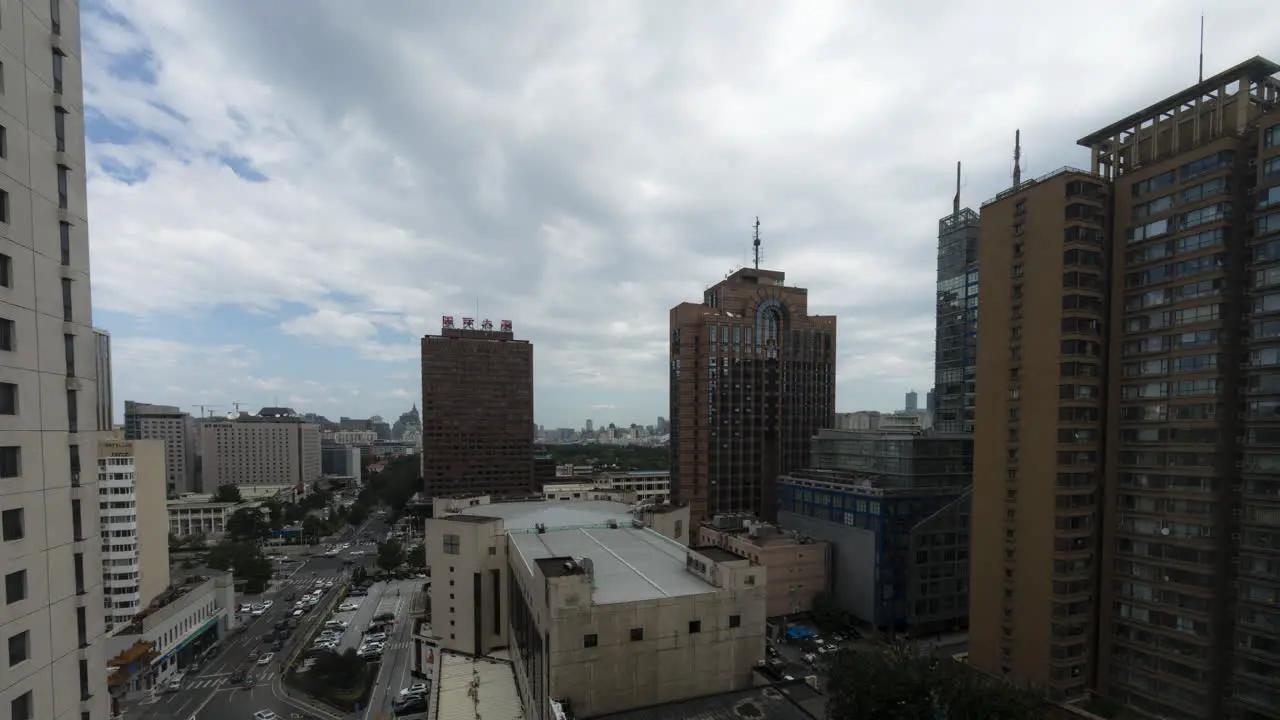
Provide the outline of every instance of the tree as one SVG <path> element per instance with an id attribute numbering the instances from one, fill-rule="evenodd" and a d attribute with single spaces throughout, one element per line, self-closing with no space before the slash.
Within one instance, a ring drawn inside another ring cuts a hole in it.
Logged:
<path id="1" fill-rule="evenodd" d="M 304 539 L 308 539 L 312 544 L 316 543 L 324 532 L 324 524 L 320 519 L 313 515 L 307 515 L 302 521 L 301 533 Z"/>
<path id="2" fill-rule="evenodd" d="M 419 568 L 426 568 L 426 553 L 425 542 L 411 544 L 406 551 L 406 562 L 410 567 Z"/>
<path id="3" fill-rule="evenodd" d="M 356 654 L 355 649 L 349 649 L 342 653 L 324 652 L 315 655 L 315 663 L 308 674 L 309 682 L 324 695 L 335 689 L 348 689 L 356 687 L 365 676 L 367 669 L 366 662 Z"/>
<path id="4" fill-rule="evenodd" d="M 997 680 L 981 676 L 967 666 L 949 659 L 926 655 L 904 643 L 898 643 L 862 652 L 846 650 L 837 653 L 829 668 L 827 716 L 835 720 L 1038 720 L 1043 716 L 1045 701 L 1034 693 Z"/>
<path id="5" fill-rule="evenodd" d="M 239 488 L 235 485 L 219 485 L 212 495 L 212 502 L 220 502 L 239 503 L 243 501 Z"/>
<path id="6" fill-rule="evenodd" d="M 258 509 L 245 507 L 238 509 L 227 518 L 225 530 L 227 535 L 235 540 L 256 539 L 269 535 L 270 527 L 267 521 Z"/>
<path id="7" fill-rule="evenodd" d="M 246 581 L 246 592 L 253 594 L 259 593 L 266 589 L 273 572 L 272 564 L 262 553 L 259 547 L 251 542 L 222 542 L 209 549 L 205 564 L 214 569 L 233 572 L 237 579 Z"/>
<path id="8" fill-rule="evenodd" d="M 814 597 L 812 602 L 811 611 L 815 623 L 823 632 L 832 632 L 845 624 L 845 614 L 831 593 L 822 593 Z"/>
<path id="9" fill-rule="evenodd" d="M 382 569 L 388 572 L 393 571 L 403 563 L 405 558 L 403 548 L 398 541 L 392 539 L 377 543 L 377 557 L 376 564 Z"/>
<path id="10" fill-rule="evenodd" d="M 349 525 L 358 527 L 369 517 L 370 508 L 358 501 L 350 506 L 345 515 L 346 520 Z"/>

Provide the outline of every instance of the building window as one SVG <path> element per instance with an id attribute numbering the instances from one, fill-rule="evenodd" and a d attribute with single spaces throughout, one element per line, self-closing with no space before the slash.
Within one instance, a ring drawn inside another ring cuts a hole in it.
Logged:
<path id="1" fill-rule="evenodd" d="M 16 321 L 6 318 L 0 318 L 0 351 L 14 351 L 16 331 Z"/>
<path id="2" fill-rule="evenodd" d="M 78 433 L 78 411 L 77 392 L 73 390 L 66 390 L 66 396 L 68 423 L 68 432 L 73 433 Z"/>
<path id="3" fill-rule="evenodd" d="M 69 172 L 69 168 L 64 165 L 57 165 L 57 172 L 59 209 L 68 209 L 69 205 L 68 200 Z"/>
<path id="4" fill-rule="evenodd" d="M 10 223 L 10 209 L 9 192 L 2 190 L 0 190 L 0 222 Z"/>
<path id="5" fill-rule="evenodd" d="M 63 318 L 65 322 L 69 322 L 73 321 L 73 303 L 72 280 L 64 277 L 61 282 L 63 309 Z"/>
<path id="6" fill-rule="evenodd" d="M 79 647 L 83 648 L 88 645 L 87 613 L 85 607 L 81 606 L 76 608 L 78 639 Z"/>
<path id="7" fill-rule="evenodd" d="M 643 628 L 632 628 L 630 631 L 630 638 L 632 642 L 641 641 L 644 639 L 644 633 Z"/>
<path id="8" fill-rule="evenodd" d="M 60 21 L 60 4 L 61 0 L 50 0 L 50 10 L 51 30 L 53 34 L 60 35 L 61 30 Z"/>
<path id="9" fill-rule="evenodd" d="M 12 636 L 8 640 L 8 665 L 11 667 L 26 661 L 30 656 L 30 640 L 29 631 L 24 631 Z"/>
<path id="10" fill-rule="evenodd" d="M 20 446 L 5 446 L 0 448 L 0 478 L 12 478 L 19 477 L 21 473 L 20 462 Z"/>
<path id="11" fill-rule="evenodd" d="M 456 534 L 445 534 L 443 538 L 444 554 L 456 555 L 460 554 L 460 536 Z"/>
<path id="12" fill-rule="evenodd" d="M 729 616 L 729 628 L 737 628 L 741 626 L 741 616 L 736 614 Z"/>
<path id="13" fill-rule="evenodd" d="M 5 577 L 5 598 L 6 604 L 11 604 L 22 601 L 27 598 L 27 575 L 26 570 L 19 570 L 7 574 Z"/>
<path id="14" fill-rule="evenodd" d="M 700 633 L 701 629 L 701 625 L 700 621 L 695 620 L 688 623 L 688 630 L 690 634 Z"/>
<path id="15" fill-rule="evenodd" d="M 64 57 L 61 51 L 55 49 L 53 52 L 52 62 L 53 82 L 53 92 L 60 94 L 63 92 L 63 61 Z"/>
<path id="16" fill-rule="evenodd" d="M 0 126 L 0 158 L 8 158 L 7 137 L 7 128 Z"/>
<path id="17" fill-rule="evenodd" d="M 76 593 L 82 595 L 86 592 L 85 584 L 83 552 L 77 552 L 73 554 L 73 569 Z"/>
<path id="18" fill-rule="evenodd" d="M 18 388 L 17 384 L 0 382 L 0 415 L 17 415 L 18 409 Z"/>
<path id="19" fill-rule="evenodd" d="M 88 661 L 82 658 L 79 662 L 79 680 L 81 701 L 87 700 L 92 697 L 89 680 Z"/>
<path id="20" fill-rule="evenodd" d="M 598 646 L 598 635 L 594 633 L 583 635 L 583 648 L 594 648 Z"/>
<path id="21" fill-rule="evenodd" d="M 34 717 L 34 708 L 33 695 L 32 691 L 29 691 L 15 698 L 11 702 L 11 720 L 32 720 Z"/>
<path id="22" fill-rule="evenodd" d="M 61 264 L 64 266 L 70 266 L 71 242 L 70 234 L 71 230 L 71 223 L 64 222 L 60 222 L 60 244 Z"/>
<path id="23" fill-rule="evenodd" d="M 76 487 L 80 486 L 80 479 L 81 467 L 79 449 L 78 444 L 69 444 L 69 463 L 71 478 L 71 486 Z"/>
<path id="24" fill-rule="evenodd" d="M 61 107 L 55 107 L 55 126 L 56 152 L 66 152 L 66 123 L 67 111 Z"/>
<path id="25" fill-rule="evenodd" d="M 492 556 L 496 555 L 496 547 L 492 546 L 491 545 L 488 549 L 488 553 L 491 557 Z"/>
<path id="26" fill-rule="evenodd" d="M 81 508 L 81 501 L 78 499 L 72 499 L 71 503 L 73 532 L 73 540 L 80 541 L 84 539 L 83 526 Z"/>
<path id="27" fill-rule="evenodd" d="M 6 510 L 0 513 L 0 538 L 4 541 L 15 541 L 23 539 L 25 535 L 24 512 L 23 508 L 15 508 Z"/>
<path id="28" fill-rule="evenodd" d="M 76 375 L 75 356 L 75 334 L 66 333 L 64 337 L 65 370 L 68 377 L 73 377 Z"/>

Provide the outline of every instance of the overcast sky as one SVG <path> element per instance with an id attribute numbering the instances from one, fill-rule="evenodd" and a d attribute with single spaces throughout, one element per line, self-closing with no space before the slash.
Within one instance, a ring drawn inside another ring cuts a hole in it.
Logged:
<path id="1" fill-rule="evenodd" d="M 965 161 L 963 203 L 975 208 L 1009 182 L 1014 130 L 1022 128 L 1025 178 L 1089 161 L 1076 138 L 1195 82 L 1200 1 L 1035 2 L 613 1 L 439 2 L 424 0 L 84 0 L 83 31 L 95 324 L 113 332 L 115 398 L 181 405 L 284 404 L 333 416 L 397 415 L 419 397 L 418 337 L 438 331 L 441 315 L 511 319 L 517 335 L 535 342 L 537 422 L 550 426 L 653 421 L 667 412 L 667 312 L 746 261 L 754 218 L 761 217 L 765 266 L 810 289 L 811 312 L 839 315 L 838 410 L 896 409 L 907 390 L 931 387 L 937 219 L 950 212 L 956 160 Z M 1280 15 L 1273 0 L 1214 0 L 1207 25 L 1207 75 L 1257 54 L 1280 58 Z"/>

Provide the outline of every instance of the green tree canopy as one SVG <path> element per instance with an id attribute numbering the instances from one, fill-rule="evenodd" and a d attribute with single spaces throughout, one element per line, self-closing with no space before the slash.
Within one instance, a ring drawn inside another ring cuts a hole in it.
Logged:
<path id="1" fill-rule="evenodd" d="M 221 485 L 217 487 L 212 495 L 212 502 L 224 502 L 237 503 L 242 502 L 242 495 L 237 485 Z"/>
<path id="2" fill-rule="evenodd" d="M 615 467 L 619 470 L 668 470 L 670 466 L 670 447 L 618 446 L 588 444 L 586 445 L 554 445 L 538 446 L 536 450 L 550 455 L 556 464 L 593 465 L 601 467 Z"/>
<path id="3" fill-rule="evenodd" d="M 324 523 L 317 517 L 313 515 L 307 515 L 302 521 L 301 531 L 304 538 L 309 540 L 314 543 L 324 534 L 325 530 Z"/>
<path id="4" fill-rule="evenodd" d="M 312 682 L 321 687 L 347 689 L 355 687 L 363 677 L 367 667 L 365 661 L 358 656 L 355 649 L 349 648 L 343 653 L 323 652 L 315 656 L 316 662 L 310 672 Z"/>
<path id="5" fill-rule="evenodd" d="M 227 518 L 225 531 L 227 536 L 235 540 L 244 540 L 261 538 L 270 533 L 270 523 L 257 508 L 247 508 L 239 508 Z"/>
<path id="6" fill-rule="evenodd" d="M 1003 682 L 978 675 L 966 666 L 949 659 L 920 654 L 918 650 L 902 643 L 860 652 L 845 650 L 836 655 L 829 668 L 828 717 L 834 720 L 1041 720 L 1046 702 L 1036 694 Z"/>
<path id="7" fill-rule="evenodd" d="M 262 553 L 259 547 L 253 542 L 223 542 L 209 549 L 205 564 L 214 569 L 233 572 L 237 580 L 244 580 L 246 584 L 246 592 L 253 594 L 265 590 L 271 578 L 273 570 L 271 563 Z"/>
<path id="8" fill-rule="evenodd" d="M 404 562 L 405 558 L 403 548 L 398 541 L 392 539 L 377 543 L 377 566 L 384 570 L 390 572 L 396 569 Z"/>

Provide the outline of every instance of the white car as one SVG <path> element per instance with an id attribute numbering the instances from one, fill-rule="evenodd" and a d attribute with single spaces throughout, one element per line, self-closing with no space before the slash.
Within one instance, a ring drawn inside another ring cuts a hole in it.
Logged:
<path id="1" fill-rule="evenodd" d="M 261 605 L 256 604 L 251 607 L 251 616 L 255 617 L 259 617 L 263 615 L 266 609 Z"/>
<path id="2" fill-rule="evenodd" d="M 346 612 L 358 610 L 360 604 L 352 602 L 345 602 L 339 606 L 338 610 L 342 612 Z"/>
<path id="3" fill-rule="evenodd" d="M 265 600 L 262 604 L 263 609 L 270 609 L 273 605 L 275 601 L 269 600 Z"/>
<path id="4" fill-rule="evenodd" d="M 273 653 L 267 653 L 260 656 L 257 661 L 257 665 L 263 666 L 268 665 L 272 660 L 274 656 Z"/>
<path id="5" fill-rule="evenodd" d="M 251 612 L 251 605 L 247 604 L 242 604 L 239 608 L 239 613 L 247 613 Z"/>
<path id="6" fill-rule="evenodd" d="M 428 689 L 427 683 L 415 683 L 403 689 L 398 693 L 401 697 L 412 694 L 418 694 L 425 693 Z"/>
<path id="7" fill-rule="evenodd" d="M 279 716 L 274 712 L 270 710 L 261 710 L 254 713 L 253 720 L 279 720 Z"/>
<path id="8" fill-rule="evenodd" d="M 365 636 L 364 641 L 367 643 L 383 643 L 387 638 L 386 633 L 374 633 L 369 635 Z"/>

